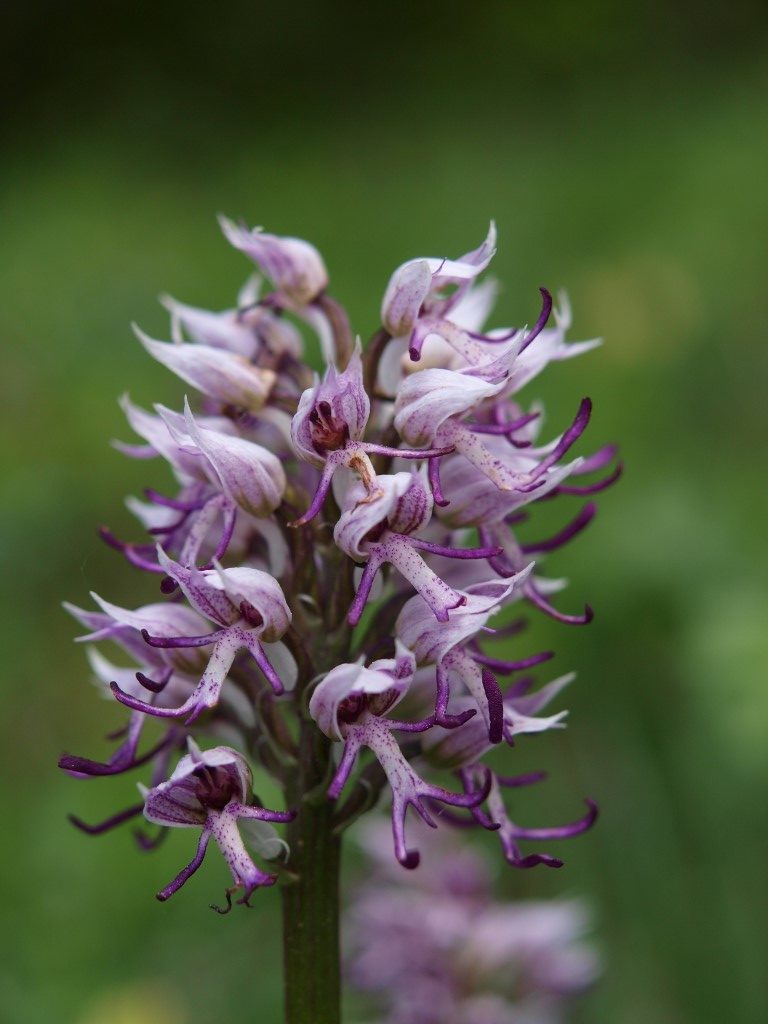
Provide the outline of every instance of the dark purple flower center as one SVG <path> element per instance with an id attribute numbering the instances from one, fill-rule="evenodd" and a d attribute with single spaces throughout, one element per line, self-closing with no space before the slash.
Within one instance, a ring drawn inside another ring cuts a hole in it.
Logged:
<path id="1" fill-rule="evenodd" d="M 363 542 L 376 543 L 380 540 L 383 534 L 389 527 L 389 521 L 385 518 L 370 529 L 363 538 Z"/>
<path id="2" fill-rule="evenodd" d="M 203 808 L 220 811 L 235 797 L 239 796 L 238 789 L 238 783 L 234 773 L 222 767 L 211 767 L 204 765 L 200 765 L 194 769 L 193 775 L 195 780 L 195 794 Z"/>
<path id="3" fill-rule="evenodd" d="M 391 689 L 383 692 L 374 694 L 356 693 L 351 694 L 339 703 L 337 710 L 337 720 L 341 723 L 350 724 L 356 721 L 360 716 L 366 710 L 379 717 L 385 714 L 391 707 L 397 699 L 397 690 Z"/>
<path id="4" fill-rule="evenodd" d="M 320 400 L 313 408 L 309 415 L 310 433 L 313 446 L 320 455 L 343 447 L 349 439 L 349 428 L 345 421 L 336 418 L 331 403 L 326 400 Z"/>
<path id="5" fill-rule="evenodd" d="M 365 694 L 361 693 L 353 693 L 340 702 L 337 709 L 337 720 L 341 723 L 350 724 L 357 720 L 367 706 L 367 699 Z"/>
<path id="6" fill-rule="evenodd" d="M 243 618 L 251 627 L 258 627 L 264 624 L 264 620 L 262 614 L 249 602 L 244 600 L 239 603 L 239 609 Z"/>

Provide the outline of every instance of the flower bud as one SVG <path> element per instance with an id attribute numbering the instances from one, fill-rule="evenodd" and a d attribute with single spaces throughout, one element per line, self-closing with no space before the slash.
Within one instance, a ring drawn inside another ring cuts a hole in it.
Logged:
<path id="1" fill-rule="evenodd" d="M 201 393 L 222 403 L 256 411 L 262 408 L 277 378 L 274 371 L 257 367 L 238 354 L 206 345 L 165 343 L 153 339 L 134 326 L 135 333 L 148 353 Z"/>
<path id="2" fill-rule="evenodd" d="M 422 305 L 429 293 L 432 282 L 432 271 L 429 260 L 418 259 L 406 262 L 395 271 L 390 280 L 383 299 L 381 311 L 382 324 L 393 337 L 399 337 L 409 334 L 415 325 Z"/>
<path id="3" fill-rule="evenodd" d="M 185 399 L 185 419 L 187 428 L 194 443 L 206 457 L 226 495 L 241 508 L 255 517 L 267 516 L 280 505 L 286 486 L 286 477 L 280 460 L 263 446 L 239 437 L 229 436 L 198 426 Z"/>
<path id="4" fill-rule="evenodd" d="M 299 239 L 268 234 L 257 228 L 251 231 L 236 224 L 227 218 L 221 216 L 220 224 L 227 240 L 235 247 L 250 257 L 273 283 L 277 291 L 300 306 L 308 305 L 326 289 L 329 280 L 327 270 L 319 253 L 311 244 Z"/>

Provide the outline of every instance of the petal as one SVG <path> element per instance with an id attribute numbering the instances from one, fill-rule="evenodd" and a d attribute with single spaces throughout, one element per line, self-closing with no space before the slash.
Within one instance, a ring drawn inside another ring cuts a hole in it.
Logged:
<path id="1" fill-rule="evenodd" d="M 134 331 L 146 350 L 155 358 L 183 380 L 205 395 L 221 402 L 254 411 L 260 409 L 266 400 L 276 379 L 274 371 L 256 367 L 240 356 L 220 349 L 198 344 L 176 344 L 160 342 L 151 338 L 135 326 Z"/>

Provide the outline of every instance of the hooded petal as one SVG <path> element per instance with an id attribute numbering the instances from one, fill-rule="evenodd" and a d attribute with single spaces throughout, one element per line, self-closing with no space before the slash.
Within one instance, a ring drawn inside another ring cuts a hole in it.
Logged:
<path id="1" fill-rule="evenodd" d="M 395 405 L 394 427 L 409 445 L 420 446 L 432 444 L 440 426 L 452 417 L 463 415 L 482 401 L 498 393 L 504 387 L 504 382 L 491 383 L 479 377 L 455 371 L 442 369 L 429 369 L 414 374 L 404 381 L 399 389 Z"/>
<path id="2" fill-rule="evenodd" d="M 171 315 L 175 327 L 180 326 L 195 343 L 225 350 L 239 355 L 249 360 L 253 360 L 259 349 L 259 339 L 251 325 L 242 317 L 238 309 L 214 312 L 181 303 L 169 296 L 161 296 L 161 302 Z"/>
<path id="3" fill-rule="evenodd" d="M 250 567 L 216 568 L 209 570 L 200 570 L 184 567 L 170 558 L 158 546 L 158 560 L 164 569 L 179 585 L 190 603 L 202 614 L 223 626 L 233 625 L 243 619 L 267 642 L 277 641 L 285 633 L 291 621 L 291 614 L 279 583 L 267 573 Z"/>
<path id="4" fill-rule="evenodd" d="M 256 367 L 240 355 L 206 345 L 165 343 L 152 339 L 135 326 L 135 333 L 149 354 L 201 393 L 220 402 L 255 411 L 263 406 L 277 377 L 273 370 Z"/>
<path id="5" fill-rule="evenodd" d="M 233 437 L 200 427 L 195 421 L 188 402 L 185 398 L 185 414 L 186 424 L 192 439 L 211 464 L 225 492 L 237 505 L 256 517 L 266 516 L 280 505 L 286 487 L 286 477 L 282 464 L 278 458 L 262 446 L 239 437 Z"/>
<path id="6" fill-rule="evenodd" d="M 188 742 L 190 753 L 181 758 L 169 779 L 146 792 L 144 815 L 150 821 L 170 827 L 205 825 L 210 810 L 220 810 L 231 800 L 246 804 L 252 788 L 252 773 L 247 761 L 234 748 L 218 747 L 202 752 L 190 737 Z"/>
<path id="7" fill-rule="evenodd" d="M 408 690 L 415 670 L 415 658 L 402 644 L 398 644 L 395 658 L 376 661 L 368 668 L 359 663 L 345 663 L 330 671 L 314 690 L 309 706 L 310 714 L 324 733 L 334 740 L 343 740 L 338 716 L 341 704 L 351 698 L 363 698 L 355 709 L 359 713 L 368 709 L 374 714 L 383 714 L 397 704 Z"/>
<path id="8" fill-rule="evenodd" d="M 199 456 L 185 449 L 171 431 L 164 417 L 152 414 L 133 403 L 126 393 L 121 398 L 119 403 L 132 429 L 148 443 L 149 451 L 138 446 L 118 441 L 113 441 L 113 446 L 126 455 L 147 457 L 154 454 L 166 459 L 182 482 L 193 480 L 207 480 L 205 463 Z"/>
<path id="9" fill-rule="evenodd" d="M 415 259 L 402 264 L 391 277 L 382 302 L 381 315 L 382 322 L 387 331 L 394 337 L 400 337 L 410 333 L 416 323 L 420 310 L 430 291 L 433 276 L 430 262 L 425 259 Z"/>
<path id="10" fill-rule="evenodd" d="M 481 630 L 517 587 L 521 586 L 532 570 L 532 564 L 510 579 L 491 581 L 470 586 L 464 593 L 466 603 L 452 610 L 448 622 L 443 623 L 436 621 L 434 613 L 421 596 L 417 595 L 408 600 L 400 613 L 395 627 L 397 635 L 407 647 L 413 650 L 419 664 L 439 661 L 454 647 L 467 641 Z"/>
<path id="11" fill-rule="evenodd" d="M 321 467 L 326 453 L 342 448 L 350 440 L 361 439 L 370 411 L 370 400 L 363 385 L 361 348 L 358 340 L 346 369 L 339 373 L 333 364 L 328 367 L 322 381 L 303 392 L 291 426 L 291 436 L 293 445 L 299 457 Z"/>
<path id="12" fill-rule="evenodd" d="M 345 508 L 334 529 L 334 538 L 338 546 L 356 561 L 364 561 L 367 556 L 364 546 L 369 534 L 395 514 L 400 502 L 414 485 L 413 474 L 408 472 L 402 472 L 397 474 L 377 476 L 377 483 L 382 493 L 372 500 L 363 500 L 366 496 L 364 487 L 358 483 L 351 484 L 347 492 Z"/>
<path id="13" fill-rule="evenodd" d="M 203 634 L 208 629 L 207 625 L 195 611 L 183 605 L 168 602 L 146 605 L 133 610 L 123 608 L 107 601 L 91 591 L 92 598 L 114 622 L 130 627 L 138 631 L 145 630 L 153 635 L 166 638 Z"/>

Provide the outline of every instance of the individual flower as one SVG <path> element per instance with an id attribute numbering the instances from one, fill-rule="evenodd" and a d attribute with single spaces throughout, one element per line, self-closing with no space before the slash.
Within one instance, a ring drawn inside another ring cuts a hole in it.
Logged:
<path id="1" fill-rule="evenodd" d="M 508 673 L 528 668 L 550 658 L 552 654 L 548 652 L 514 662 L 489 658 L 472 642 L 515 590 L 523 587 L 533 568 L 532 563 L 509 580 L 474 584 L 462 593 L 464 604 L 453 610 L 447 623 L 439 623 L 422 597 L 416 595 L 405 604 L 396 623 L 396 634 L 401 642 L 413 651 L 419 665 L 436 664 L 436 688 L 435 722 L 439 725 L 456 724 L 447 711 L 450 694 L 449 678 L 453 676 L 460 679 L 481 711 L 492 744 L 500 742 L 504 732 L 504 713 L 502 693 L 490 666 Z"/>
<path id="2" fill-rule="evenodd" d="M 486 476 L 465 460 L 448 457 L 441 471 L 442 486 L 452 495 L 450 503 L 438 509 L 438 514 L 447 527 L 454 529 L 476 527 L 483 545 L 500 548 L 500 554 L 490 559 L 490 565 L 501 577 L 511 577 L 533 564 L 533 560 L 556 550 L 580 534 L 593 519 L 597 510 L 594 503 L 588 503 L 557 533 L 540 541 L 522 542 L 517 539 L 516 526 L 526 519 L 525 507 L 539 498 L 565 493 L 580 493 L 580 489 L 563 483 L 568 478 L 580 473 L 585 460 L 578 459 L 547 471 L 540 490 L 524 492 L 501 492 Z M 565 581 L 544 579 L 537 571 L 526 578 L 521 594 L 541 611 L 562 622 L 581 625 L 592 620 L 592 609 L 587 605 L 583 613 L 569 614 L 560 611 L 551 604 L 548 596 L 563 588 Z M 510 461 L 521 468 L 534 464 L 527 451 L 514 453 Z M 488 443 L 491 450 L 498 450 L 504 443 L 503 439 L 493 438 Z"/>
<path id="3" fill-rule="evenodd" d="M 524 840 L 537 842 L 570 839 L 590 829 L 598 818 L 598 808 L 594 801 L 588 798 L 584 801 L 588 809 L 583 817 L 567 825 L 562 826 L 533 828 L 519 826 L 509 817 L 501 792 L 501 786 L 516 789 L 542 780 L 542 773 L 531 773 L 526 775 L 507 777 L 492 772 L 490 788 L 487 799 L 488 814 L 473 808 L 472 813 L 479 825 L 488 828 L 488 822 L 497 827 L 497 833 L 507 862 L 517 868 L 530 868 L 542 864 L 552 868 L 562 868 L 563 860 L 546 853 L 535 853 L 524 856 L 519 849 L 519 841 Z M 484 766 L 476 764 L 460 772 L 467 791 L 471 793 L 479 777 L 485 781 L 486 771 Z"/>
<path id="4" fill-rule="evenodd" d="M 438 458 L 453 449 L 449 447 L 433 450 L 413 450 L 366 442 L 362 439 L 370 412 L 370 399 L 363 385 L 363 372 L 360 347 L 358 343 L 345 370 L 340 373 L 333 364 L 328 367 L 322 380 L 303 393 L 291 425 L 293 447 L 300 458 L 322 470 L 314 497 L 307 511 L 295 522 L 296 526 L 306 523 L 318 514 L 327 495 L 335 472 L 342 465 L 354 471 L 365 489 L 367 499 L 381 495 L 381 487 L 370 459 L 370 454 L 412 459 Z"/>
<path id="5" fill-rule="evenodd" d="M 521 472 L 510 457 L 512 451 L 500 453 L 488 445 L 481 436 L 487 433 L 512 434 L 529 422 L 527 417 L 499 425 L 497 431 L 482 422 L 465 419 L 485 401 L 499 395 L 505 384 L 504 378 L 495 382 L 467 371 L 432 369 L 419 372 L 408 378 L 400 388 L 395 405 L 395 427 L 407 442 L 414 445 L 451 446 L 500 490 L 527 493 L 541 488 L 546 482 L 546 474 L 572 447 L 586 428 L 591 414 L 591 401 L 583 399 L 573 423 L 552 445 L 541 451 L 526 453 L 534 457 L 533 464 Z"/>
<path id="6" fill-rule="evenodd" d="M 110 695 L 110 685 L 113 680 L 127 693 L 139 699 L 153 695 L 149 700 L 161 707 L 170 707 L 187 698 L 194 686 L 194 679 L 177 672 L 170 666 L 161 665 L 159 657 L 151 666 L 151 654 L 139 668 L 125 668 L 114 665 L 94 648 L 88 648 L 88 659 L 93 672 L 103 689 L 104 695 Z M 139 754 L 139 745 L 148 717 L 140 711 L 132 711 L 128 724 L 118 735 L 123 740 L 107 761 L 101 762 L 81 756 L 65 754 L 58 760 L 59 767 L 76 777 L 97 777 L 121 774 L 155 760 L 159 754 L 176 743 L 183 734 L 175 725 L 170 726 L 150 748 Z"/>
<path id="7" fill-rule="evenodd" d="M 168 427 L 168 419 L 177 416 L 176 424 L 183 434 L 183 418 L 162 406 L 156 406 L 157 414 L 152 414 L 134 403 L 125 393 L 120 399 L 120 405 L 130 426 L 147 444 L 140 445 L 114 441 L 113 446 L 130 457 L 141 459 L 164 458 L 170 465 L 178 482 L 183 485 L 209 480 L 205 460 L 201 460 L 198 452 L 190 451 L 188 443 L 180 444 Z M 204 429 L 234 436 L 236 432 L 235 424 L 226 416 L 197 416 L 197 424 Z M 165 418 L 159 414 L 160 409 L 165 413 Z"/>
<path id="8" fill-rule="evenodd" d="M 213 632 L 190 636 L 163 637 L 141 630 L 147 644 L 160 648 L 192 648 L 212 646 L 206 669 L 194 690 L 178 708 L 161 708 L 128 694 L 115 682 L 111 687 L 117 699 L 128 707 L 159 717 L 186 717 L 186 724 L 193 722 L 202 712 L 218 704 L 221 689 L 238 651 L 244 648 L 253 658 L 276 695 L 283 694 L 284 686 L 265 653 L 262 641 L 275 642 L 283 636 L 291 622 L 291 613 L 279 584 L 265 572 L 245 567 L 202 571 L 187 568 L 175 562 L 158 547 L 158 560 L 171 579 L 177 583 L 195 610 L 218 626 Z"/>
<path id="9" fill-rule="evenodd" d="M 231 895 L 242 889 L 242 897 L 236 902 L 247 905 L 250 897 L 257 888 L 274 885 L 278 875 L 263 872 L 254 864 L 238 829 L 238 820 L 287 822 L 294 817 L 293 812 L 269 810 L 252 803 L 252 772 L 244 757 L 232 748 L 221 746 L 202 752 L 191 738 L 188 745 L 189 753 L 181 759 L 169 779 L 149 790 L 143 790 L 145 818 L 164 827 L 191 827 L 201 829 L 195 857 L 170 883 L 157 893 L 157 900 L 165 901 L 175 894 L 199 868 L 204 858 L 210 838 L 214 839 L 229 867 L 234 884 L 226 890 L 227 910 L 231 907 Z"/>
<path id="10" fill-rule="evenodd" d="M 276 381 L 276 373 L 272 370 L 255 366 L 239 354 L 209 345 L 186 343 L 166 343 L 153 339 L 138 328 L 134 327 L 136 335 L 148 353 L 172 372 L 205 396 L 226 406 L 232 406 L 253 412 L 260 410 L 265 404 Z"/>
<path id="11" fill-rule="evenodd" d="M 495 225 L 491 223 L 487 237 L 479 248 L 455 260 L 432 258 L 410 260 L 400 266 L 391 277 L 382 302 L 381 314 L 382 322 L 389 334 L 396 338 L 410 334 L 424 315 L 436 318 L 444 316 L 459 303 L 474 280 L 489 264 L 495 252 L 496 233 Z M 444 290 L 453 287 L 451 295 L 440 295 Z"/>
<path id="12" fill-rule="evenodd" d="M 334 530 L 334 538 L 338 546 L 355 561 L 367 563 L 347 620 L 353 625 L 359 621 L 377 572 L 384 563 L 391 563 L 423 597 L 439 622 L 447 622 L 450 610 L 465 602 L 465 597 L 447 584 L 429 568 L 419 552 L 425 552 L 461 559 L 484 559 L 499 553 L 497 548 L 449 548 L 413 536 L 430 522 L 433 504 L 431 496 L 419 473 L 402 473 L 378 477 L 381 494 L 368 501 L 358 485 L 349 489 L 345 506 Z"/>
<path id="13" fill-rule="evenodd" d="M 485 798 L 488 789 L 482 786 L 475 792 L 457 794 L 423 780 L 402 753 L 393 732 L 420 733 L 434 725 L 433 717 L 415 722 L 404 722 L 385 717 L 401 700 L 413 678 L 415 663 L 412 653 L 398 643 L 395 658 L 375 661 L 367 668 L 360 663 L 340 665 L 327 674 L 313 692 L 309 710 L 320 729 L 329 737 L 344 744 L 341 760 L 328 790 L 328 796 L 334 800 L 340 795 L 364 747 L 371 749 L 385 773 L 392 792 L 392 826 L 396 857 L 405 868 L 416 868 L 419 862 L 419 852 L 407 848 L 405 834 L 405 816 L 409 806 L 430 826 L 437 827 L 425 803 L 430 800 L 466 808 L 475 806 Z"/>
<path id="14" fill-rule="evenodd" d="M 239 292 L 236 308 L 218 312 L 212 312 L 182 303 L 169 296 L 163 296 L 161 301 L 171 315 L 173 340 L 181 344 L 184 331 L 193 342 L 229 351 L 274 370 L 279 369 L 281 360 L 286 356 L 299 360 L 302 346 L 300 332 L 279 312 L 259 301 L 259 278 L 255 274 Z"/>
<path id="15" fill-rule="evenodd" d="M 176 460 L 183 480 L 192 475 L 204 485 L 191 488 L 181 498 L 169 499 L 150 491 L 153 504 L 179 513 L 168 521 L 156 521 L 150 532 L 163 536 L 166 546 L 176 545 L 179 561 L 186 566 L 194 565 L 216 522 L 221 519 L 221 529 L 207 563 L 202 568 L 208 569 L 227 552 L 236 526 L 238 509 L 256 518 L 266 517 L 280 505 L 286 486 L 286 477 L 280 459 L 261 445 L 228 432 L 203 426 L 194 418 L 187 399 L 183 416 L 160 405 L 156 406 L 161 422 L 174 444 L 167 457 Z M 164 568 L 151 559 L 151 546 L 139 547 L 118 542 L 108 534 L 104 538 L 124 552 L 133 563 L 149 570 L 162 573 Z M 154 439 L 157 432 L 143 420 L 140 424 Z"/>

